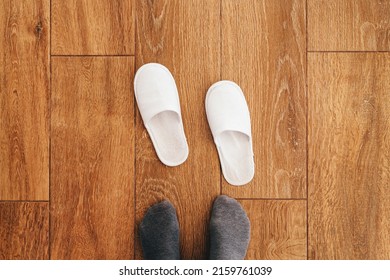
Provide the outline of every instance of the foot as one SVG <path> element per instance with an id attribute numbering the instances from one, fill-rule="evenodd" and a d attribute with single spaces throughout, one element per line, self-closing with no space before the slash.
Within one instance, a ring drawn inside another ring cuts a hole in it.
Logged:
<path id="1" fill-rule="evenodd" d="M 139 228 L 143 251 L 144 259 L 149 260 L 180 260 L 179 237 L 179 226 L 174 206 L 169 201 L 165 200 L 154 205 L 149 208 L 141 223 Z"/>
<path id="2" fill-rule="evenodd" d="M 212 214 L 210 222 L 210 259 L 215 260 L 241 260 L 245 257 L 249 242 L 250 236 L 250 222 L 244 210 L 238 202 L 234 199 L 224 195 L 220 195 L 215 199 L 213 206 Z"/>

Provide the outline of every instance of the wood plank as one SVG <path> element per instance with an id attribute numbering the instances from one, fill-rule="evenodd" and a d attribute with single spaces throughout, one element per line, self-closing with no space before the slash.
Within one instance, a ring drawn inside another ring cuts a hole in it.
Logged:
<path id="1" fill-rule="evenodd" d="M 223 179 L 223 193 L 240 198 L 304 198 L 306 194 L 306 108 L 305 77 L 306 66 L 305 21 L 305 1 L 287 1 L 223 0 L 222 7 L 222 79 L 232 80 L 238 83 L 243 90 L 246 97 L 251 115 L 252 129 L 255 160 L 255 177 L 251 183 L 241 188 L 231 186 Z"/>
<path id="2" fill-rule="evenodd" d="M 135 47 L 134 4 L 134 0 L 101 0 L 97 2 L 94 0 L 70 0 L 66 1 L 60 0 L 52 0 L 52 54 L 57 55 L 64 55 L 68 54 L 77 55 L 133 55 Z"/>
<path id="3" fill-rule="evenodd" d="M 134 257 L 134 153 L 134 104 L 131 84 L 134 70 L 134 58 L 128 57 L 72 57 L 52 58 L 52 79 L 53 83 L 52 100 L 51 182 L 51 258 L 56 259 L 130 259 Z"/>
<path id="4" fill-rule="evenodd" d="M 0 202 L 0 260 L 21 260 L 48 259 L 49 237 L 49 209 L 48 202 Z"/>
<path id="5" fill-rule="evenodd" d="M 251 238 L 247 254 L 245 259 L 306 259 L 307 249 L 307 239 L 306 230 L 307 226 L 306 219 L 306 200 L 241 200 L 240 202 L 247 213 L 251 224 Z"/>
<path id="6" fill-rule="evenodd" d="M 390 172 L 390 55 L 377 53 L 313 53 L 308 56 L 309 124 L 308 136 L 309 142 L 309 259 L 390 259 L 390 194 L 389 190 Z"/>
<path id="7" fill-rule="evenodd" d="M 49 0 L 26 1 L 4 0 L 0 4 L 0 137 L 0 200 L 47 200 L 49 187 L 49 140 L 48 129 L 49 71 L 49 36 L 50 32 L 49 9 Z"/>
<path id="8" fill-rule="evenodd" d="M 213 200 L 220 191 L 220 173 L 218 157 L 212 139 L 206 118 L 204 106 L 204 101 L 208 87 L 220 78 L 220 0 L 184 1 L 177 0 L 171 1 L 137 1 L 137 38 L 136 61 L 137 68 L 147 62 L 160 62 L 169 68 L 176 80 L 180 97 L 183 120 L 190 151 L 187 161 L 179 167 L 171 168 L 164 166 L 158 159 L 138 112 L 136 116 L 136 148 L 137 152 L 136 167 L 136 191 L 137 225 L 141 221 L 147 208 L 151 205 L 167 197 L 176 206 L 181 230 L 181 255 L 183 259 L 206 259 L 206 248 L 209 216 Z M 142 258 L 142 252 L 139 240 L 137 238 L 136 251 L 136 258 Z"/>
<path id="9" fill-rule="evenodd" d="M 386 0 L 342 0 L 308 0 L 308 49 L 314 51 L 390 51 L 390 1 Z"/>

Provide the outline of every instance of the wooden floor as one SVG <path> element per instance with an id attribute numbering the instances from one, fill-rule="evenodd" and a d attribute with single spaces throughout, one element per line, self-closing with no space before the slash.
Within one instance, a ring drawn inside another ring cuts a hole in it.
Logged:
<path id="1" fill-rule="evenodd" d="M 147 208 L 166 197 L 176 206 L 181 230 L 181 254 L 183 259 L 205 259 L 208 255 L 208 224 L 212 202 L 218 194 L 226 194 L 238 199 L 246 210 L 251 221 L 251 238 L 247 259 L 390 259 L 390 0 L 239 0 L 100 0 L 98 6 L 94 0 L 40 0 L 30 1 L 2 0 L 0 7 L 0 259 L 141 259 L 142 255 L 137 228 Z M 243 88 L 251 114 L 256 170 L 254 181 L 244 187 L 230 187 L 221 174 L 219 160 L 206 119 L 204 101 L 208 86 L 221 79 L 233 80 Z M 190 150 L 189 158 L 183 165 L 173 168 L 166 167 L 158 160 L 135 103 L 132 83 L 136 69 L 147 62 L 158 62 L 167 66 L 174 75 L 179 91 L 184 125 Z"/>

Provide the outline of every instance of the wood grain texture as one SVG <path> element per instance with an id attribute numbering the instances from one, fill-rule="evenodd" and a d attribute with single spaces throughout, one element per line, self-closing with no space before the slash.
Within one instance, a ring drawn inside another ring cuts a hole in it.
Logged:
<path id="1" fill-rule="evenodd" d="M 52 58 L 52 78 L 53 82 L 52 101 L 51 181 L 51 258 L 56 259 L 130 259 L 134 257 L 134 156 L 134 104 L 131 84 L 134 73 L 134 57 L 101 57 L 87 58 L 83 57 L 71 58 Z"/>
<path id="2" fill-rule="evenodd" d="M 49 183 L 49 144 L 48 126 L 49 74 L 49 0 L 26 1 L 4 0 L 0 4 L 0 200 L 48 200 Z"/>
<path id="3" fill-rule="evenodd" d="M 69 0 L 65 1 L 61 0 L 52 0 L 52 54 L 57 55 L 64 55 L 68 54 L 77 55 L 130 55 L 134 54 L 135 45 L 134 38 L 135 34 L 134 19 L 134 0 Z"/>
<path id="4" fill-rule="evenodd" d="M 306 101 L 305 84 L 306 59 L 305 26 L 305 1 L 287 1 L 223 0 L 222 7 L 222 79 L 232 80 L 239 84 L 243 90 L 247 100 L 251 116 L 253 143 L 255 158 L 255 177 L 251 183 L 242 188 L 231 186 L 223 179 L 223 193 L 240 198 L 304 198 L 306 194 Z"/>
<path id="5" fill-rule="evenodd" d="M 390 194 L 389 190 L 390 174 L 390 55 L 375 53 L 328 53 L 316 54 L 308 55 L 309 123 L 308 137 L 309 141 L 309 259 L 390 259 Z"/>
<path id="6" fill-rule="evenodd" d="M 0 202 L 0 260 L 7 260 L 48 259 L 49 237 L 49 211 L 48 202 Z"/>
<path id="7" fill-rule="evenodd" d="M 247 254 L 245 259 L 306 259 L 307 250 L 306 219 L 306 201 L 302 200 L 242 200 L 240 202 L 247 213 L 251 224 L 251 238 Z"/>
<path id="8" fill-rule="evenodd" d="M 187 161 L 179 167 L 170 168 L 163 165 L 158 159 L 148 135 L 144 127 L 139 112 L 136 116 L 136 149 L 137 153 L 136 166 L 136 209 L 137 225 L 141 221 L 147 208 L 153 204 L 163 199 L 169 199 L 177 208 L 181 234 L 181 255 L 183 259 L 203 259 L 207 257 L 206 247 L 207 243 L 208 221 L 213 200 L 220 191 L 220 171 L 218 158 L 205 115 L 204 101 L 208 87 L 220 78 L 220 0 L 186 1 L 177 0 L 173 1 L 137 1 L 137 33 L 136 62 L 137 68 L 147 62 L 160 62 L 169 68 L 175 78 L 179 93 L 184 125 L 190 152 Z M 139 240 L 136 242 L 136 257 L 141 259 L 142 253 Z"/>
<path id="9" fill-rule="evenodd" d="M 385 0 L 308 0 L 308 49 L 314 51 L 390 51 L 390 0 Z"/>

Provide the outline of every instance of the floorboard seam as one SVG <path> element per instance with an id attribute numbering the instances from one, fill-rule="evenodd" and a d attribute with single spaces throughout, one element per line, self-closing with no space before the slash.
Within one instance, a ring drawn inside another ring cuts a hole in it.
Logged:
<path id="1" fill-rule="evenodd" d="M 316 50 L 309 50 L 311 51 L 307 51 L 307 53 L 390 53 L 390 49 L 389 51 L 381 51 L 363 50 L 356 51 L 346 50 L 322 50 L 324 51 Z"/>
<path id="2" fill-rule="evenodd" d="M 51 55 L 51 57 L 135 57 L 135 55 L 109 55 L 111 54 L 104 55 L 100 55 L 82 54 L 60 54 L 62 55 L 54 54 L 56 55 Z"/>
<path id="3" fill-rule="evenodd" d="M 0 200 L 0 203 L 47 203 L 50 201 L 48 200 Z"/>
<path id="4" fill-rule="evenodd" d="M 50 0 L 50 5 L 49 9 L 50 15 L 49 17 L 50 21 L 50 36 L 49 45 L 50 43 L 49 50 L 50 53 L 49 56 L 50 71 L 49 75 L 50 75 L 49 79 L 50 83 L 49 88 L 49 115 L 48 113 L 49 119 L 49 172 L 49 203 L 48 201 L 49 207 L 49 218 L 48 216 L 49 224 L 49 233 L 48 231 L 49 236 L 48 241 L 49 239 L 48 250 L 48 257 L 50 261 L 51 259 L 51 190 L 51 137 L 51 118 L 52 110 L 51 112 L 52 106 L 51 102 L 52 96 L 52 61 L 51 57 L 52 49 L 52 0 Z"/>
<path id="5" fill-rule="evenodd" d="M 133 193 L 134 201 L 133 205 L 134 209 L 133 226 L 133 259 L 136 259 L 136 242 L 137 238 L 136 213 L 136 203 L 137 195 L 136 197 L 137 177 L 137 128 L 137 116 L 136 118 L 137 112 L 137 106 L 135 98 L 135 93 L 133 96 L 133 105 L 134 105 L 133 109 L 134 125 L 133 123 L 134 131 L 134 177 L 133 186 L 134 188 Z M 134 1 L 134 28 L 134 49 L 133 72 L 134 76 L 136 72 L 137 63 L 137 59 L 136 55 L 137 51 L 137 38 L 138 34 L 137 15 L 137 1 Z"/>
<path id="6" fill-rule="evenodd" d="M 251 201 L 263 201 L 261 200 L 268 201 L 307 201 L 307 199 L 305 198 L 240 198 L 235 197 L 236 200 Z"/>
<path id="7" fill-rule="evenodd" d="M 308 38 L 308 0 L 306 0 L 305 5 L 305 9 L 306 33 L 305 31 L 306 37 L 306 52 L 305 56 L 306 64 L 305 70 L 306 68 L 305 79 L 305 86 L 306 96 L 305 100 L 306 104 L 306 139 L 306 247 L 307 245 L 306 252 L 306 259 L 310 258 L 309 257 L 309 210 L 309 198 L 308 194 L 309 194 L 308 188 L 309 190 L 308 165 L 309 155 L 308 132 L 308 116 L 309 104 L 308 100 L 309 96 L 308 89 Z"/>

